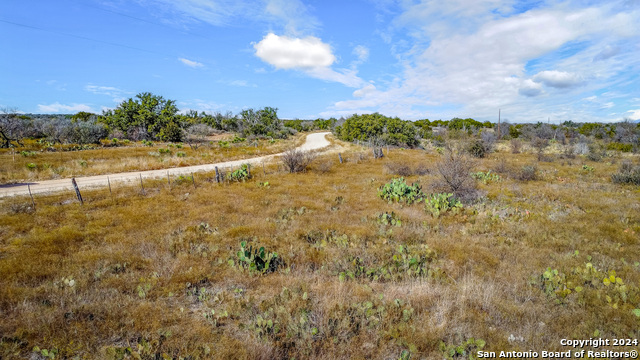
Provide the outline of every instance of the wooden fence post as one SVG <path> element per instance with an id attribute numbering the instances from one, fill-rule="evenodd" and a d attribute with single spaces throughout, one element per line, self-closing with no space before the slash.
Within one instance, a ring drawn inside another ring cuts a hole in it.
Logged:
<path id="1" fill-rule="evenodd" d="M 191 173 L 192 182 L 195 190 L 196 186 L 194 178 L 193 172 L 191 172 Z"/>
<path id="2" fill-rule="evenodd" d="M 337 154 L 339 155 L 339 160 L 341 164 L 343 163 L 343 159 L 341 153 Z"/>
<path id="3" fill-rule="evenodd" d="M 167 176 L 169 188 L 171 189 L 170 177 L 169 172 L 168 170 L 167 172 Z"/>
<path id="4" fill-rule="evenodd" d="M 142 179 L 141 174 L 141 172 L 139 175 L 140 179 L 141 187 L 143 195 L 146 195 L 145 189 L 144 188 Z"/>
<path id="5" fill-rule="evenodd" d="M 28 184 L 28 186 L 29 194 L 31 198 L 32 206 L 35 212 L 35 205 L 32 193 L 30 189 L 30 184 Z"/>
<path id="6" fill-rule="evenodd" d="M 251 174 L 250 171 L 251 165 L 249 164 L 247 164 L 247 172 L 248 178 L 251 178 Z"/>
<path id="7" fill-rule="evenodd" d="M 110 191 L 110 195 L 112 198 L 112 191 L 111 189 L 109 176 L 107 176 L 109 191 Z"/>
<path id="8" fill-rule="evenodd" d="M 216 181 L 218 183 L 220 183 L 220 175 L 218 167 L 217 166 L 215 167 Z"/>
<path id="9" fill-rule="evenodd" d="M 72 184 L 74 188 L 78 199 L 83 206 L 83 199 L 80 192 L 79 188 L 75 179 L 76 178 L 72 178 Z"/>

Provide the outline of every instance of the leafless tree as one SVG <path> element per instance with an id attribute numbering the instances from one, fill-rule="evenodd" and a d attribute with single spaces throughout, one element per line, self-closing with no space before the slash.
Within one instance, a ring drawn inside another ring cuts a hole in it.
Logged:
<path id="1" fill-rule="evenodd" d="M 5 108 L 0 109 L 0 147 L 7 148 L 15 145 L 13 143 L 22 145 L 22 141 L 31 126 L 31 122 L 30 118 L 21 117 L 17 112 L 16 108 L 5 107 Z"/>

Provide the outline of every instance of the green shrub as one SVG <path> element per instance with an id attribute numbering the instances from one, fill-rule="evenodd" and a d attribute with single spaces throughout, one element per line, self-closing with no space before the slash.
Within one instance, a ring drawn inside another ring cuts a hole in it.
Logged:
<path id="1" fill-rule="evenodd" d="M 628 144 L 616 142 L 612 142 L 607 145 L 607 150 L 615 150 L 623 152 L 630 152 L 634 149 L 632 144 Z"/>
<path id="2" fill-rule="evenodd" d="M 254 250 L 252 246 L 247 247 L 247 242 L 242 240 L 240 249 L 236 254 L 237 260 L 237 264 L 231 259 L 228 263 L 232 266 L 236 265 L 240 268 L 249 270 L 250 272 L 261 273 L 263 274 L 273 272 L 284 265 L 284 263 L 281 258 L 279 258 L 277 253 L 267 252 L 263 246 Z"/>
<path id="3" fill-rule="evenodd" d="M 490 147 L 481 140 L 477 139 L 471 143 L 467 150 L 473 156 L 477 158 L 484 158 L 490 151 Z"/>
<path id="4" fill-rule="evenodd" d="M 454 197 L 452 193 L 435 193 L 425 198 L 425 210 L 430 213 L 431 213 L 433 217 L 438 217 L 442 214 L 448 211 L 456 212 L 463 207 L 462 203 Z"/>
<path id="5" fill-rule="evenodd" d="M 34 163 L 27 163 L 26 166 L 29 170 L 35 170 L 37 167 L 38 166 Z"/>
<path id="6" fill-rule="evenodd" d="M 246 141 L 246 138 L 239 137 L 236 135 L 231 142 L 234 143 L 240 143 Z"/>
<path id="7" fill-rule="evenodd" d="M 251 178 L 249 171 L 249 165 L 247 164 L 243 164 L 240 168 L 234 171 L 229 175 L 229 179 L 233 181 L 239 182 L 241 181 L 243 182 Z"/>
<path id="8" fill-rule="evenodd" d="M 222 140 L 218 142 L 218 145 L 222 148 L 229 148 L 230 146 L 230 145 L 229 141 L 226 141 Z"/>
<path id="9" fill-rule="evenodd" d="M 167 154 L 171 154 L 171 150 L 167 148 L 168 149 L 163 148 L 159 148 L 158 151 L 159 154 L 163 155 Z"/>
<path id="10" fill-rule="evenodd" d="M 476 359 L 477 352 L 482 350 L 486 344 L 485 340 L 471 338 L 458 345 L 452 344 L 447 344 L 443 342 L 440 342 L 440 349 L 445 359 Z"/>
<path id="11" fill-rule="evenodd" d="M 402 225 L 402 221 L 400 219 L 394 212 L 388 213 L 389 212 L 385 212 L 380 214 L 377 216 L 377 221 L 380 225 L 389 226 L 394 226 L 399 227 Z"/>
<path id="12" fill-rule="evenodd" d="M 185 152 L 177 152 L 176 155 L 178 157 L 185 157 L 187 156 Z"/>
<path id="13" fill-rule="evenodd" d="M 419 184 L 415 183 L 411 185 L 407 185 L 403 177 L 393 179 L 392 181 L 380 187 L 378 192 L 378 196 L 383 199 L 388 201 L 389 203 L 396 202 L 404 202 L 407 204 L 411 204 L 415 202 L 419 202 L 424 198 L 425 194 L 423 193 Z"/>
<path id="14" fill-rule="evenodd" d="M 26 157 L 33 157 L 37 154 L 36 153 L 35 151 L 21 151 L 20 154 L 21 156 Z"/>
<path id="15" fill-rule="evenodd" d="M 496 173 L 492 173 L 490 169 L 488 172 L 479 172 L 471 173 L 471 175 L 474 179 L 479 180 L 485 184 L 487 184 L 490 182 L 495 182 L 500 181 L 501 177 Z"/>

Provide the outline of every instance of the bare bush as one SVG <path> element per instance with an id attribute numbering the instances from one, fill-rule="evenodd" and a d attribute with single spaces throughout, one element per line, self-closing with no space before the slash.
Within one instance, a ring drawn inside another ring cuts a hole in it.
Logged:
<path id="1" fill-rule="evenodd" d="M 436 190 L 444 192 L 453 193 L 456 198 L 463 200 L 473 200 L 477 195 L 477 191 L 475 182 L 470 174 L 474 163 L 470 158 L 461 151 L 452 150 L 448 150 L 444 155 L 442 160 L 437 164 L 437 168 L 440 179 L 433 185 Z"/>
<path id="2" fill-rule="evenodd" d="M 391 162 L 386 164 L 385 165 L 385 171 L 390 174 L 397 175 L 404 177 L 405 177 L 413 175 L 413 172 L 409 165 L 408 165 L 404 163 L 397 163 Z"/>
<path id="3" fill-rule="evenodd" d="M 291 148 L 282 154 L 281 159 L 286 169 L 291 173 L 301 172 L 306 170 L 307 168 L 315 158 L 315 154 L 307 151 L 303 151 L 295 148 Z"/>
<path id="4" fill-rule="evenodd" d="M 510 144 L 511 148 L 511 152 L 514 154 L 517 154 L 521 152 L 522 144 L 522 143 L 519 139 L 515 138 L 511 140 Z"/>
<path id="5" fill-rule="evenodd" d="M 537 166 L 533 165 L 526 165 L 528 166 L 524 166 L 512 175 L 513 178 L 520 181 L 530 181 L 537 180 L 538 178 L 538 171 Z"/>
<path id="6" fill-rule="evenodd" d="M 538 161 L 542 160 L 544 156 L 544 151 L 546 147 L 548 147 L 549 143 L 548 139 L 540 137 L 536 137 L 531 140 L 531 146 L 535 148 L 536 150 L 537 157 Z"/>

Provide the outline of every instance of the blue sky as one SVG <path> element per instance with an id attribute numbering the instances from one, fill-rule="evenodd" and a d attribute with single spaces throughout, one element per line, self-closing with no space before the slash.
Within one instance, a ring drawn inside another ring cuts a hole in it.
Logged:
<path id="1" fill-rule="evenodd" d="M 180 110 L 235 112 L 248 108 L 277 107 L 281 118 L 309 119 L 377 112 L 406 119 L 470 117 L 483 121 L 496 121 L 499 108 L 504 118 L 512 122 L 559 121 L 617 121 L 625 118 L 640 119 L 640 0 L 600 1 L 415 0 L 60 0 L 3 0 L 0 4 L 0 36 L 3 46 L 0 56 L 0 107 L 11 107 L 27 113 L 75 113 L 79 111 L 101 112 L 136 94 L 148 91 L 177 101 Z"/>

